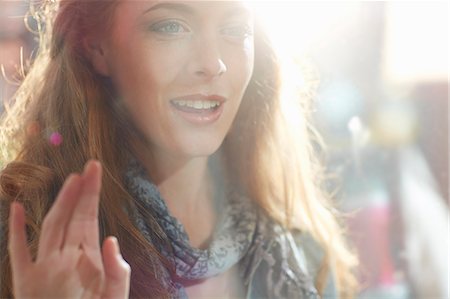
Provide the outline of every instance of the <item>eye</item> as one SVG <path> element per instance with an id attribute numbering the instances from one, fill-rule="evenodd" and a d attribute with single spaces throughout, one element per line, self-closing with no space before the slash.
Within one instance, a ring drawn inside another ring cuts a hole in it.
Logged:
<path id="1" fill-rule="evenodd" d="M 239 25 L 231 26 L 221 29 L 221 33 L 228 36 L 236 38 L 241 38 L 243 39 L 248 37 L 253 36 L 253 30 L 250 25 L 242 24 L 244 25 Z"/>
<path id="2" fill-rule="evenodd" d="M 184 33 L 189 32 L 189 31 L 186 26 L 184 26 L 181 22 L 173 20 L 168 20 L 170 21 L 165 21 L 159 22 L 151 26 L 150 29 L 152 31 L 158 33 L 170 35 L 175 35 Z"/>

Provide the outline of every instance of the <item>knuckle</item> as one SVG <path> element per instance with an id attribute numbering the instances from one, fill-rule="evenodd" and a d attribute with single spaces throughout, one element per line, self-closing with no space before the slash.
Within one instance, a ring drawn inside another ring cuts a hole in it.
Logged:
<path id="1" fill-rule="evenodd" d="M 82 217 L 74 217 L 70 222 L 70 227 L 74 230 L 78 231 L 81 234 L 88 234 L 88 233 L 93 231 L 98 225 L 98 221 L 97 219 L 93 219 Z"/>
<path id="2" fill-rule="evenodd" d="M 98 216 L 96 212 L 97 211 L 89 210 L 84 213 L 77 213 L 73 215 L 73 220 L 71 221 L 83 223 L 88 223 L 92 225 L 96 225 L 98 222 Z"/>

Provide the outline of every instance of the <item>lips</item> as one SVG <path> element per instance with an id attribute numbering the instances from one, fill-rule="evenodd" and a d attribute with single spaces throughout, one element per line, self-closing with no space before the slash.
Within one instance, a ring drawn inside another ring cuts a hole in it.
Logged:
<path id="1" fill-rule="evenodd" d="M 171 107 L 174 109 L 177 115 L 181 116 L 184 120 L 197 125 L 205 125 L 210 124 L 214 122 L 219 118 L 222 113 L 223 109 L 223 103 L 227 100 L 223 97 L 218 95 L 211 95 L 196 94 L 175 98 L 170 100 Z"/>

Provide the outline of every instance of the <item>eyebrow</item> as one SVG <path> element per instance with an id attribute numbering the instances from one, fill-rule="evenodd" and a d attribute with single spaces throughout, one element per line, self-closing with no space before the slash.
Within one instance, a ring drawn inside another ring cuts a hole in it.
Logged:
<path id="1" fill-rule="evenodd" d="M 195 10 L 190 6 L 182 3 L 170 2 L 162 2 L 164 3 L 159 3 L 151 7 L 143 12 L 143 14 L 147 14 L 148 12 L 153 11 L 159 9 L 168 9 L 175 10 L 181 12 L 187 13 L 191 15 L 195 15 Z M 225 19 L 236 15 L 251 15 L 251 13 L 250 9 L 240 5 L 235 5 L 237 6 L 233 6 L 230 10 L 229 8 L 224 15 Z"/>
<path id="2" fill-rule="evenodd" d="M 155 5 L 148 9 L 143 12 L 143 14 L 145 14 L 151 11 L 153 11 L 159 9 L 169 9 L 187 13 L 190 14 L 194 14 L 194 10 L 189 6 L 181 3 L 177 3 L 163 2 L 165 3 L 160 3 Z"/>

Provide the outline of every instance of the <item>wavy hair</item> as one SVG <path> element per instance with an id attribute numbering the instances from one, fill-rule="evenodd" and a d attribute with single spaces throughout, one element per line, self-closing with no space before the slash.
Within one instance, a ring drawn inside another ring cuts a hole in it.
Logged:
<path id="1" fill-rule="evenodd" d="M 104 171 L 101 194 L 99 222 L 101 238 L 111 235 L 117 236 L 124 256 L 132 268 L 130 297 L 170 297 L 170 292 L 162 284 L 160 278 L 163 274 L 160 264 L 170 271 L 175 271 L 152 244 L 168 242 L 150 210 L 146 216 L 154 242 L 148 242 L 131 221 L 127 212 L 138 204 L 126 190 L 123 178 L 128 156 L 138 152 L 140 133 L 130 124 L 129 116 L 119 104 L 112 105 L 110 99 L 115 96 L 110 81 L 96 73 L 82 46 L 82 37 L 95 31 L 108 32 L 117 1 L 90 1 L 62 0 L 58 2 L 46 1 L 33 13 L 39 24 L 39 50 L 30 68 L 0 122 L 0 140 L 1 160 L 6 165 L 0 176 L 0 223 L 3 236 L 0 242 L 2 275 L 0 289 L 0 297 L 12 297 L 11 273 L 6 241 L 9 204 L 16 199 L 23 203 L 26 211 L 28 240 L 32 253 L 36 254 L 42 222 L 68 174 L 81 171 L 87 160 L 94 158 L 102 163 Z M 356 263 L 354 255 L 347 249 L 336 213 L 319 184 L 321 171 L 311 142 L 314 132 L 308 122 L 308 99 L 303 100 L 292 96 L 287 100 L 278 57 L 263 33 L 255 27 L 255 65 L 253 74 L 232 127 L 221 147 L 229 168 L 229 176 L 235 184 L 262 208 L 269 216 L 289 229 L 299 229 L 312 235 L 324 249 L 325 255 L 315 284 L 322 293 L 329 272 L 333 270 L 340 296 L 348 299 L 353 294 L 356 285 L 352 270 Z M 292 122 L 285 116 L 286 104 L 291 112 L 297 110 L 300 121 Z M 49 141 L 56 131 L 65 139 L 57 147 Z"/>

